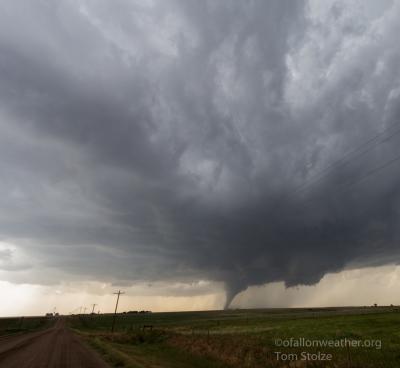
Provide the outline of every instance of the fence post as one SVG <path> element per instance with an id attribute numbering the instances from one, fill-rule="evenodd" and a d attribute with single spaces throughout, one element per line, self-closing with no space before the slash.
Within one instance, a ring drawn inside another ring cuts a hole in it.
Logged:
<path id="1" fill-rule="evenodd" d="M 351 368 L 351 359 L 350 348 L 348 344 L 347 345 L 347 356 L 348 364 L 348 368 Z"/>

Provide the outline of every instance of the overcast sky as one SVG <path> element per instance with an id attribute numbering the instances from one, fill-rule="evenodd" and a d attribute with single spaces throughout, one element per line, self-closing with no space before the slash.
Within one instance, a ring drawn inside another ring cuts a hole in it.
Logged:
<path id="1" fill-rule="evenodd" d="M 0 1 L 0 278 L 7 289 L 13 285 L 70 293 L 69 285 L 96 285 L 97 291 L 121 286 L 145 295 L 177 298 L 167 309 L 219 308 L 239 293 L 233 305 L 249 305 L 249 297 L 260 305 L 264 287 L 282 286 L 282 292 L 275 291 L 274 305 L 345 303 L 339 298 L 312 299 L 307 285 L 342 283 L 337 275 L 367 267 L 380 275 L 392 275 L 400 258 L 399 238 L 400 182 L 400 87 L 400 1 L 295 1 L 289 0 L 237 1 L 50 0 Z M 290 302 L 284 287 L 300 287 L 305 292 Z M 271 305 L 271 298 L 263 297 L 266 305 Z"/>

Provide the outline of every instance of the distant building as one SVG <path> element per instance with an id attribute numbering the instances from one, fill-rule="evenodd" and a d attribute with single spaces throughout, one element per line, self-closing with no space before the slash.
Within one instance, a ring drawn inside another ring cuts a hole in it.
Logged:
<path id="1" fill-rule="evenodd" d="M 59 315 L 59 313 L 57 312 L 53 312 L 55 313 L 46 313 L 46 315 L 44 316 L 49 317 L 58 317 Z"/>

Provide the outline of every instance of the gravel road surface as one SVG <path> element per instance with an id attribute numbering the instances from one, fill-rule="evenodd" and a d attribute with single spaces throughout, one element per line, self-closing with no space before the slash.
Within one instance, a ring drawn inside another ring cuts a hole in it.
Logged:
<path id="1" fill-rule="evenodd" d="M 53 327 L 46 330 L 15 336 L 0 337 L 0 368 L 111 368 L 100 357 L 98 354 L 82 344 L 79 338 L 66 328 L 64 320 L 60 317 Z"/>

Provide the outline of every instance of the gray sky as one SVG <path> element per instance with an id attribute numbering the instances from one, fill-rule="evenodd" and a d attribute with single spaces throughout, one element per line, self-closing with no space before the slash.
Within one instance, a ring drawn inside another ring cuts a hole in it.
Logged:
<path id="1" fill-rule="evenodd" d="M 249 287 L 275 282 L 290 286 L 316 284 L 327 274 L 345 269 L 396 264 L 399 260 L 399 171 L 400 109 L 400 49 L 398 45 L 400 5 L 398 1 L 183 1 L 134 1 L 46 0 L 13 2 L 0 0 L 0 258 L 0 279 L 10 283 L 43 285 L 87 281 L 129 286 L 135 283 L 194 283 L 204 280 L 228 291 L 228 299 Z M 376 147 L 369 143 L 353 159 L 330 166 L 372 137 L 384 132 Z M 172 286 L 171 295 L 211 294 L 212 286 L 195 291 Z"/>

